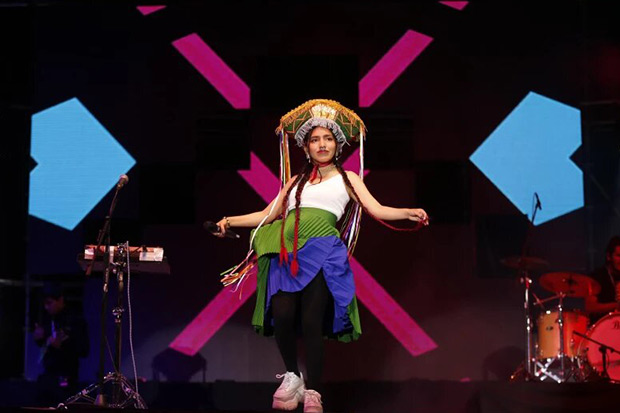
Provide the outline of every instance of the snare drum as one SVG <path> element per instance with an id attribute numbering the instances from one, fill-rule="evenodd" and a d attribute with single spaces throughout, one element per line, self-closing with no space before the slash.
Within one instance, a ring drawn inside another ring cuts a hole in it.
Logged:
<path id="1" fill-rule="evenodd" d="M 560 351 L 560 339 L 559 312 L 556 310 L 543 312 L 537 319 L 538 334 L 537 349 L 537 359 L 545 359 L 557 357 Z M 587 332 L 589 318 L 577 311 L 563 311 L 564 327 L 564 352 L 568 357 L 573 358 L 579 354 L 579 348 L 582 338 L 573 334 L 574 330 L 583 334 Z"/>
<path id="2" fill-rule="evenodd" d="M 615 349 L 620 349 L 620 313 L 613 312 L 605 316 L 595 323 L 588 331 L 586 335 L 590 338 Z M 603 371 L 602 354 L 599 350 L 599 345 L 584 339 L 583 339 L 580 345 L 579 351 L 587 361 L 590 367 L 597 371 L 600 375 Z M 620 382 L 620 355 L 607 351 L 607 372 L 611 381 Z"/>

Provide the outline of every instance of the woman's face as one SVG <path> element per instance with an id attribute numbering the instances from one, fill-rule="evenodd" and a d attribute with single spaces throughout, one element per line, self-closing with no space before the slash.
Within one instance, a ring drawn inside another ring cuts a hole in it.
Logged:
<path id="1" fill-rule="evenodd" d="M 321 127 L 316 127 L 311 131 L 305 150 L 315 162 L 322 163 L 330 162 L 335 155 L 337 147 L 337 143 L 332 132 L 328 129 Z"/>

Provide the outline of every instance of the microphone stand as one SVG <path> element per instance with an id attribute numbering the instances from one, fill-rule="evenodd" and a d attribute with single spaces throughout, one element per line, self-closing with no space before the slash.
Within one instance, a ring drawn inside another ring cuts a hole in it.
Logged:
<path id="1" fill-rule="evenodd" d="M 115 209 L 119 192 L 122 187 L 127 181 L 127 177 L 123 175 L 117 185 L 108 213 L 105 218 L 103 226 L 99 231 L 93 257 L 86 270 L 86 275 L 90 277 L 100 248 L 105 241 L 105 249 L 103 254 L 104 276 L 102 289 L 101 318 L 101 330 L 98 379 L 96 383 L 90 385 L 64 402 L 59 404 L 57 408 L 64 408 L 68 405 L 84 400 L 97 406 L 102 407 L 122 408 L 129 407 L 133 403 L 134 408 L 141 409 L 147 409 L 146 404 L 140 395 L 134 390 L 129 382 L 120 372 L 121 356 L 121 317 L 124 310 L 122 304 L 124 289 L 124 282 L 123 278 L 124 270 L 123 256 L 128 252 L 127 248 L 120 245 L 115 251 L 114 258 L 111 252 L 111 238 L 110 234 L 111 218 Z M 105 365 L 106 329 L 106 317 L 110 275 L 111 271 L 117 275 L 118 289 L 117 306 L 112 311 L 115 319 L 116 329 L 115 339 L 116 349 L 116 356 L 113 360 L 114 372 L 104 376 Z M 105 393 L 105 383 L 112 383 L 113 391 L 110 401 L 106 400 Z M 121 395 L 125 395 L 126 399 L 121 401 Z M 90 396 L 97 392 L 95 397 Z"/>
<path id="2" fill-rule="evenodd" d="M 532 280 L 531 279 L 525 262 L 525 258 L 529 252 L 529 244 L 537 212 L 541 207 L 537 196 L 535 193 L 537 201 L 534 207 L 531 220 L 528 220 L 528 228 L 522 249 L 519 267 L 520 282 L 524 285 L 524 307 L 526 326 L 526 352 L 525 375 L 525 381 L 530 380 L 534 378 L 533 370 L 532 331 L 532 324 L 530 306 L 530 288 Z"/>
<path id="3" fill-rule="evenodd" d="M 99 387 L 100 391 L 95 400 L 95 405 L 100 406 L 107 406 L 104 391 L 105 351 L 106 325 L 106 319 L 109 285 L 110 267 L 110 263 L 112 259 L 110 252 L 111 237 L 110 235 L 111 219 L 117 203 L 118 195 L 122 185 L 118 183 L 108 213 L 105 218 L 103 226 L 99 231 L 97 241 L 97 245 L 94 251 L 93 259 L 85 271 L 88 278 L 91 274 L 100 248 L 105 238 L 105 248 L 103 256 L 104 268 L 103 274 L 102 297 L 100 319 L 101 328 L 100 339 L 99 369 L 97 374 Z M 115 364 L 114 367 L 117 373 L 120 367 Z"/>
<path id="4" fill-rule="evenodd" d="M 577 335 L 589 341 L 598 345 L 599 347 L 598 349 L 602 356 L 603 371 L 601 373 L 602 377 L 607 380 L 611 380 L 607 371 L 607 359 L 608 357 L 607 352 L 613 353 L 620 354 L 620 351 L 612 347 L 608 346 L 603 343 L 593 339 L 583 334 L 573 330 L 573 334 Z"/>

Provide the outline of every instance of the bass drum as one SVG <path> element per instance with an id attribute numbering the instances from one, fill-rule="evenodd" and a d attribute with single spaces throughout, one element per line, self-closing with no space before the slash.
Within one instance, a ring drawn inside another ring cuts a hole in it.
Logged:
<path id="1" fill-rule="evenodd" d="M 599 320 L 588 330 L 587 337 L 613 348 L 620 349 L 620 313 L 611 313 Z M 602 354 L 599 350 L 599 345 L 585 339 L 583 339 L 580 344 L 579 354 L 587 361 L 587 366 L 581 366 L 585 368 L 593 368 L 601 377 L 603 372 L 603 359 Z M 620 382 L 620 355 L 616 353 L 612 353 L 607 351 L 607 370 L 610 380 L 616 382 Z"/>

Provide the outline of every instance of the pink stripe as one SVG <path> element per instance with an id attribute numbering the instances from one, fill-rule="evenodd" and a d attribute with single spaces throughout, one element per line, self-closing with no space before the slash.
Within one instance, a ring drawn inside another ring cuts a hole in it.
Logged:
<path id="1" fill-rule="evenodd" d="M 250 166 L 250 170 L 239 170 L 238 172 L 255 191 L 269 204 L 277 195 L 279 191 L 279 180 L 259 158 L 254 152 L 251 152 Z"/>
<path id="2" fill-rule="evenodd" d="M 145 16 L 155 12 L 163 9 L 167 7 L 168 6 L 162 5 L 155 5 L 153 6 L 137 6 L 137 9 Z"/>
<path id="3" fill-rule="evenodd" d="M 191 356 L 195 355 L 228 320 L 255 292 L 257 287 L 256 274 L 255 270 L 252 270 L 242 288 L 241 300 L 239 291 L 232 293 L 232 287 L 227 287 L 221 290 L 198 315 L 173 341 L 169 346 L 171 348 L 186 355 Z"/>
<path id="4" fill-rule="evenodd" d="M 432 38 L 423 34 L 408 30 L 398 41 L 375 65 L 362 79 L 359 83 L 359 107 L 370 107 L 384 92 L 420 54 L 431 42 Z"/>
<path id="5" fill-rule="evenodd" d="M 226 65 L 224 61 L 202 40 L 198 34 L 194 33 L 172 42 L 173 45 L 215 88 L 235 109 L 250 109 L 250 89 L 236 73 Z"/>
<path id="6" fill-rule="evenodd" d="M 356 287 L 356 292 L 359 299 L 370 311 L 394 336 L 414 357 L 437 348 L 436 344 L 422 329 L 366 270 L 362 266 L 355 258 L 351 258 L 350 263 L 355 275 Z"/>
<path id="7" fill-rule="evenodd" d="M 342 165 L 343 169 L 352 171 L 358 174 L 359 174 L 360 164 L 359 153 L 359 149 L 356 149 L 347 159 Z M 364 178 L 371 171 L 367 169 L 366 169 L 364 171 Z"/>
<path id="8" fill-rule="evenodd" d="M 469 1 L 439 1 L 439 3 L 458 10 L 462 10 L 468 5 Z"/>

